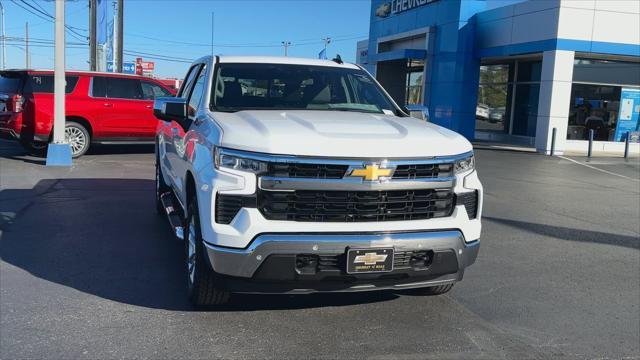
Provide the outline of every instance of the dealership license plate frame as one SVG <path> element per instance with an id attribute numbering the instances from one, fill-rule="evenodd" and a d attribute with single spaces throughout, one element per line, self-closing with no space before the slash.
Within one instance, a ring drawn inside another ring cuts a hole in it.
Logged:
<path id="1" fill-rule="evenodd" d="M 388 273 L 394 271 L 394 259 L 395 251 L 393 247 L 387 247 L 383 248 L 347 248 L 346 255 L 346 274 L 361 274 L 384 273 Z M 360 265 L 358 266 L 368 267 L 360 270 L 355 268 L 356 266 L 355 261 L 357 256 L 366 256 L 367 253 L 372 253 L 375 255 L 388 255 L 383 261 L 377 261 L 376 264 L 366 264 Z M 377 269 L 378 263 L 381 263 L 382 267 L 381 269 Z"/>

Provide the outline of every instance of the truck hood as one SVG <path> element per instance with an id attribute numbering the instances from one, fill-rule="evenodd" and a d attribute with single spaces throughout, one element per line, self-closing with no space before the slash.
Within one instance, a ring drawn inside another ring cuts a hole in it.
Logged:
<path id="1" fill-rule="evenodd" d="M 471 144 L 462 136 L 445 128 L 413 118 L 389 115 L 342 111 L 300 110 L 250 110 L 231 113 L 212 112 L 211 116 L 222 129 L 221 146 L 234 149 L 275 154 L 327 157 L 374 158 L 430 157 L 436 156 L 457 155 L 473 150 Z"/>

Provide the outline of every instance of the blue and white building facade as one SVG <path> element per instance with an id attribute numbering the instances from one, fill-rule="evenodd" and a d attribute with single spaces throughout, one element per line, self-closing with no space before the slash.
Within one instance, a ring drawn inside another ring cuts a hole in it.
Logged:
<path id="1" fill-rule="evenodd" d="M 372 0 L 369 39 L 358 43 L 357 61 L 368 69 L 399 103 L 425 105 L 429 109 L 431 121 L 459 132 L 471 139 L 527 144 L 546 154 L 550 151 L 554 131 L 556 153 L 567 151 L 586 151 L 589 135 L 594 134 L 595 150 L 618 152 L 623 150 L 623 141 L 629 133 L 634 137 L 640 126 L 640 1 L 593 0 Z M 640 144 L 632 144 L 632 151 L 640 151 Z"/>

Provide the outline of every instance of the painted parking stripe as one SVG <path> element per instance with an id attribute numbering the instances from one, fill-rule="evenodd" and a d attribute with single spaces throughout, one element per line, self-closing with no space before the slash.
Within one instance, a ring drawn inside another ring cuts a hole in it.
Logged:
<path id="1" fill-rule="evenodd" d="M 557 156 L 560 158 L 592 169 L 611 175 L 619 177 L 637 182 L 640 182 L 640 179 L 633 178 L 620 174 L 616 173 L 606 170 L 595 167 L 576 160 L 563 156 Z"/>

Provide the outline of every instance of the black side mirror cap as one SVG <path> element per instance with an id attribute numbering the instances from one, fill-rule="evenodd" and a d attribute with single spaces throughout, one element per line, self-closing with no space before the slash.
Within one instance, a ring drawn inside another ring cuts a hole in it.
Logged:
<path id="1" fill-rule="evenodd" d="M 160 97 L 155 99 L 154 104 L 153 113 L 156 118 L 160 120 L 169 122 L 174 121 L 179 123 L 183 123 L 187 118 L 187 110 L 186 101 L 184 98 L 172 97 Z"/>

